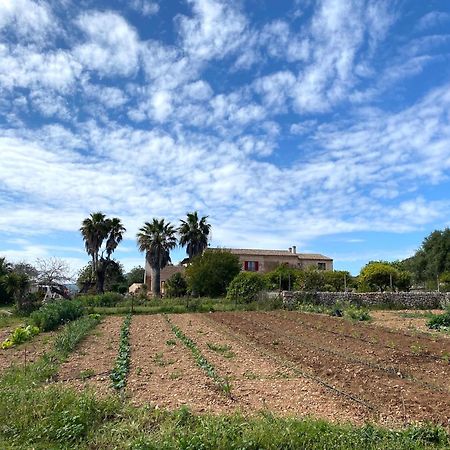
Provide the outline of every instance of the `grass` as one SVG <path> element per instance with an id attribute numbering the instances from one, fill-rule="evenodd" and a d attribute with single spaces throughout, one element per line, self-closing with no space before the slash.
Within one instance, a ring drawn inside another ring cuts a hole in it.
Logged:
<path id="1" fill-rule="evenodd" d="M 23 319 L 13 315 L 9 315 L 1 313 L 0 314 L 0 329 L 8 327 L 16 327 L 23 323 Z"/>
<path id="2" fill-rule="evenodd" d="M 20 407 L 13 410 L 9 416 L 4 416 L 0 426 L 0 448 L 33 448 L 110 449 L 121 448 L 151 450 L 203 449 L 207 450 L 302 449 L 361 449 L 412 450 L 445 448 L 450 444 L 448 436 L 441 428 L 432 426 L 410 427 L 400 431 L 389 430 L 369 425 L 358 427 L 347 425 L 334 425 L 324 421 L 311 419 L 277 418 L 265 412 L 250 418 L 239 415 L 194 415 L 186 407 L 174 412 L 161 411 L 148 408 L 133 408 L 111 397 L 98 399 L 90 392 L 79 393 L 59 388 L 51 388 L 47 390 L 35 390 L 32 396 L 21 395 L 18 399 Z M 1 399 L 3 404 L 13 399 Z"/>

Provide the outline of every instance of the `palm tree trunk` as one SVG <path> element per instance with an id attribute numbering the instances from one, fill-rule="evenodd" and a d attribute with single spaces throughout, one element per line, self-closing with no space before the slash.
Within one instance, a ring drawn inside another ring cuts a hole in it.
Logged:
<path id="1" fill-rule="evenodd" d="M 153 268 L 152 273 L 151 285 L 153 298 L 154 297 L 161 297 L 160 280 L 160 269 L 158 266 L 157 268 Z"/>

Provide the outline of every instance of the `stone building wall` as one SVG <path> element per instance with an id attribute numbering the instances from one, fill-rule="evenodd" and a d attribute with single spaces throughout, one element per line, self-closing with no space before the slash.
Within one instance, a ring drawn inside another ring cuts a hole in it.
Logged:
<path id="1" fill-rule="evenodd" d="M 331 306 L 339 302 L 347 302 L 356 306 L 367 307 L 381 307 L 401 309 L 436 309 L 443 308 L 450 304 L 450 293 L 426 292 L 421 293 L 411 292 L 372 292 L 368 293 L 320 292 L 305 292 L 301 291 L 295 292 L 291 292 L 283 291 L 283 303 L 286 308 L 295 308 L 295 304 L 309 303 L 326 306 Z"/>

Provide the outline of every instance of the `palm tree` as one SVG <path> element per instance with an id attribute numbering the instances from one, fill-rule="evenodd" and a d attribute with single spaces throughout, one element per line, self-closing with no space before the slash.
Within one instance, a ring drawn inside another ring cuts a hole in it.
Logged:
<path id="1" fill-rule="evenodd" d="M 92 280 L 94 279 L 97 267 L 98 266 L 99 252 L 106 235 L 106 216 L 100 212 L 91 213 L 89 217 L 83 220 L 80 230 L 85 244 L 85 248 L 87 252 L 92 258 Z"/>
<path id="2" fill-rule="evenodd" d="M 98 293 L 104 293 L 104 282 L 107 267 L 111 261 L 111 256 L 123 238 L 123 235 L 126 230 L 119 218 L 108 219 L 102 212 L 91 213 L 89 218 L 84 219 L 81 226 L 80 231 L 84 240 L 87 253 L 92 256 L 92 264 L 91 285 L 96 278 L 97 284 L 96 289 Z M 106 240 L 105 250 L 101 251 L 103 243 Z M 106 259 L 103 255 L 106 250 Z"/>
<path id="3" fill-rule="evenodd" d="M 199 220 L 197 211 L 191 213 L 187 213 L 187 220 L 181 220 L 181 224 L 178 230 L 180 237 L 180 244 L 182 247 L 186 246 L 186 251 L 190 260 L 201 253 L 208 247 L 208 239 L 211 229 L 211 225 L 206 222 L 208 216 L 204 216 Z"/>
<path id="4" fill-rule="evenodd" d="M 13 298 L 16 304 L 17 309 L 20 311 L 22 310 L 23 300 L 30 286 L 30 281 L 27 275 L 23 273 L 9 272 L 4 278 L 4 283 L 6 290 Z"/>
<path id="5" fill-rule="evenodd" d="M 165 223 L 164 219 L 159 220 L 153 217 L 152 222 L 145 222 L 144 226 L 138 231 L 137 238 L 138 247 L 141 252 L 146 252 L 146 260 L 152 269 L 152 295 L 158 298 L 161 294 L 160 287 L 160 271 L 171 261 L 170 256 L 170 250 L 176 247 L 177 243 L 176 234 L 176 229 L 169 223 Z"/>

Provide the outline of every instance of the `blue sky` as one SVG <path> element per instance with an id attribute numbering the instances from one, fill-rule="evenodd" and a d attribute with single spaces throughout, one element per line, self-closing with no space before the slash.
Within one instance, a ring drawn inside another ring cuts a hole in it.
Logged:
<path id="1" fill-rule="evenodd" d="M 213 227 L 212 245 L 257 248 L 286 248 L 296 244 L 299 252 L 320 252 L 335 258 L 335 267 L 355 272 L 370 259 L 395 259 L 410 256 L 430 231 L 450 225 L 450 3 L 445 0 L 362 1 L 164 0 L 56 1 L 2 0 L 0 10 L 0 254 L 14 261 L 56 256 L 68 260 L 74 271 L 88 261 L 78 230 L 82 219 L 95 210 L 122 218 L 128 232 L 115 255 L 128 269 L 144 261 L 136 249 L 135 234 L 141 225 L 155 216 L 176 222 L 191 210 L 209 216 Z M 173 253 L 174 262 L 185 256 L 181 248 Z"/>

